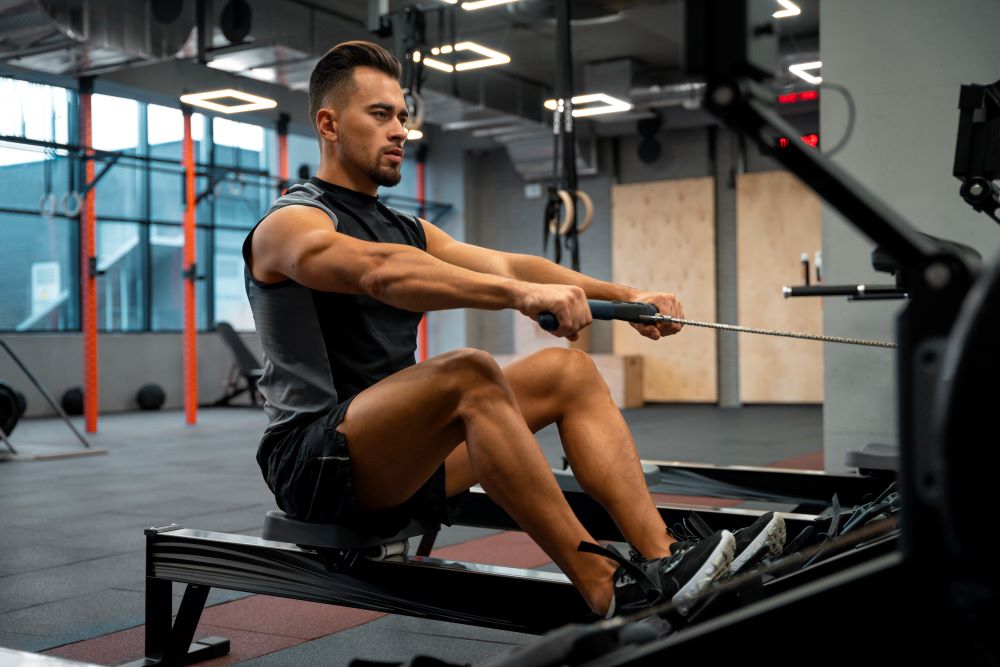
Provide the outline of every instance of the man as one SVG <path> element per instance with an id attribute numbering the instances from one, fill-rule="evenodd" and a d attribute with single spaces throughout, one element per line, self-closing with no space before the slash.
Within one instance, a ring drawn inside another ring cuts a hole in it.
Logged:
<path id="1" fill-rule="evenodd" d="M 559 320 L 555 335 L 572 339 L 592 321 L 586 298 L 651 302 L 663 313 L 683 317 L 682 305 L 673 295 L 645 292 L 595 280 L 536 257 L 501 253 L 457 242 L 428 222 L 387 208 L 377 200 L 378 188 L 399 183 L 408 114 L 399 84 L 400 64 L 383 48 L 367 42 L 347 42 L 332 49 L 317 64 L 310 81 L 310 112 L 319 140 L 322 158 L 316 176 L 280 197 L 244 242 L 248 294 L 267 363 L 260 385 L 269 419 L 257 459 L 281 509 L 305 521 L 363 524 L 370 531 L 392 533 L 414 516 L 450 524 L 464 491 L 477 483 L 554 559 L 597 614 L 624 613 L 667 597 L 682 604 L 730 568 L 736 539 L 726 530 L 680 549 L 666 530 L 646 488 L 633 441 L 607 387 L 586 354 L 566 349 L 549 349 L 501 369 L 487 353 L 461 349 L 414 365 L 416 330 L 422 311 L 452 308 L 515 309 L 534 319 L 547 310 Z M 558 425 L 567 457 L 581 486 L 607 509 L 637 553 L 630 560 L 590 545 L 594 541 L 569 508 L 532 434 L 553 422 Z M 742 537 L 767 542 L 752 554 L 756 559 L 775 547 L 780 520 L 770 516 Z M 635 326 L 653 341 L 679 332 L 677 325 Z"/>

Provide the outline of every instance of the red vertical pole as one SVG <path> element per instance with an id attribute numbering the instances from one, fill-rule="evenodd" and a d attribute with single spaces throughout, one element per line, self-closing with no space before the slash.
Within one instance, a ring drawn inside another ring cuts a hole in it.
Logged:
<path id="1" fill-rule="evenodd" d="M 279 178 L 278 191 L 279 196 L 283 194 L 288 187 L 288 181 L 289 177 L 288 170 L 288 128 L 290 119 L 289 115 L 285 113 L 280 113 L 277 125 L 278 151 L 278 174 Z"/>
<path id="2" fill-rule="evenodd" d="M 184 399 L 186 423 L 192 425 L 197 423 L 198 389 L 196 301 L 196 282 L 197 278 L 195 213 L 196 209 L 195 173 L 193 140 L 191 124 L 192 120 L 192 110 L 188 107 L 182 107 L 184 123 L 183 158 L 185 173 L 185 199 L 183 263 L 184 267 L 184 329 L 183 333 Z"/>
<path id="3" fill-rule="evenodd" d="M 417 150 L 416 177 L 417 175 L 417 196 L 419 208 L 419 217 L 424 217 L 425 213 L 424 209 L 426 189 L 426 174 L 425 170 L 426 154 L 426 149 L 422 144 Z M 418 361 L 423 363 L 428 357 L 428 350 L 429 346 L 428 335 L 428 319 L 425 313 L 418 326 Z"/>
<path id="4" fill-rule="evenodd" d="M 80 142 L 84 149 L 83 181 L 81 188 L 86 192 L 80 216 L 81 280 L 82 314 L 84 405 L 85 429 L 88 433 L 97 433 L 99 401 L 98 337 L 97 330 L 97 278 L 95 189 L 91 186 L 95 177 L 94 154 L 92 147 L 92 107 L 93 77 L 82 77 L 79 82 L 80 124 Z"/>

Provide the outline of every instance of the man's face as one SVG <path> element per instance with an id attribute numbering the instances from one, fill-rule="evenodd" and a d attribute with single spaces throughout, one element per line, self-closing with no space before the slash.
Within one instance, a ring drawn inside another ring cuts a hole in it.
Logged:
<path id="1" fill-rule="evenodd" d="M 353 71 L 354 90 L 337 113 L 337 142 L 342 160 L 350 167 L 364 174 L 377 185 L 389 187 L 397 185 L 401 179 L 401 169 L 403 157 L 403 144 L 408 133 L 404 126 L 408 113 L 401 88 L 396 80 L 376 69 L 360 66 Z"/>

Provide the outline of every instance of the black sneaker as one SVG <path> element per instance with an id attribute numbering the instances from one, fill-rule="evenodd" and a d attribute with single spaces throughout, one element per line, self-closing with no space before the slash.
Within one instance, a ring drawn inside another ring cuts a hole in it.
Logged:
<path id="1" fill-rule="evenodd" d="M 783 518 L 773 512 L 767 512 L 759 517 L 754 523 L 733 533 L 736 541 L 735 554 L 727 574 L 734 575 L 749 571 L 767 558 L 773 558 L 781 553 L 786 540 L 786 530 Z M 712 530 L 698 514 L 692 512 L 687 519 L 669 529 L 670 534 L 680 541 L 671 545 L 672 553 L 677 553 L 689 548 L 712 534 Z"/>
<path id="2" fill-rule="evenodd" d="M 620 567 L 613 573 L 614 595 L 607 617 L 630 614 L 665 601 L 671 601 L 682 615 L 688 612 L 694 599 L 703 594 L 711 584 L 727 572 L 734 555 L 736 540 L 730 531 L 721 531 L 667 557 L 651 560 L 640 558 L 634 561 L 615 550 L 588 543 L 580 543 L 579 551 L 603 555 L 617 562 Z"/>

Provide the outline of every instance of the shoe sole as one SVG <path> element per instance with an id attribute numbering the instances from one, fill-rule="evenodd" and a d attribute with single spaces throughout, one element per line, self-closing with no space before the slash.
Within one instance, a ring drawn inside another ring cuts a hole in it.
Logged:
<path id="1" fill-rule="evenodd" d="M 776 556 L 783 548 L 786 538 L 786 528 L 784 519 L 776 513 L 767 525 L 757 536 L 741 553 L 736 555 L 729 567 L 729 574 L 734 575 L 741 571 L 747 564 L 759 558 L 761 559 Z"/>
<path id="2" fill-rule="evenodd" d="M 671 600 L 681 615 L 686 615 L 693 603 L 694 599 L 699 597 L 708 589 L 711 584 L 727 572 L 735 554 L 735 539 L 729 531 L 723 531 L 723 537 L 703 566 L 690 580 L 675 593 Z"/>

